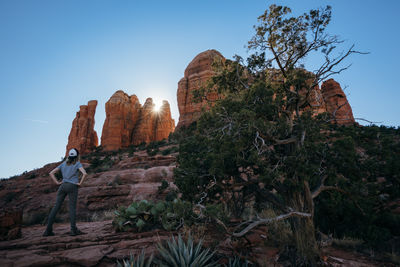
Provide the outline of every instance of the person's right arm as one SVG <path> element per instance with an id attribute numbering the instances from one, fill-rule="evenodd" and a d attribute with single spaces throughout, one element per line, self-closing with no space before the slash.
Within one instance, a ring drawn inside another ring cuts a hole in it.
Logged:
<path id="1" fill-rule="evenodd" d="M 50 172 L 50 176 L 52 180 L 53 180 L 56 185 L 60 185 L 62 183 L 60 182 L 56 179 L 55 174 L 58 170 L 59 172 L 59 168 L 58 167 L 54 169 Z"/>

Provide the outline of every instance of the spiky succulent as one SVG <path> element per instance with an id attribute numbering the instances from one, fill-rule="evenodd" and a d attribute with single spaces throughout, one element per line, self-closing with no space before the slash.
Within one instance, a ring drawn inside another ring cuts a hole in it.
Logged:
<path id="1" fill-rule="evenodd" d="M 202 240 L 196 246 L 190 236 L 185 244 L 180 234 L 177 238 L 173 237 L 167 243 L 165 247 L 161 244 L 158 245 L 158 250 L 160 254 L 160 257 L 157 262 L 161 266 L 188 267 L 206 267 L 219 266 L 212 259 L 215 252 L 211 252 L 209 248 L 205 249 L 202 246 Z"/>
<path id="2" fill-rule="evenodd" d="M 242 261 L 240 258 L 236 257 L 234 259 L 230 258 L 228 264 L 224 266 L 227 267 L 247 267 L 249 266 L 249 262 L 246 260 Z"/>
<path id="3" fill-rule="evenodd" d="M 121 264 L 118 260 L 117 263 L 117 267 L 150 267 L 153 261 L 153 255 L 152 255 L 147 259 L 146 259 L 144 251 L 142 250 L 141 254 L 136 257 L 138 258 L 135 258 L 135 256 L 131 254 L 129 260 L 123 260 L 123 262 Z"/>

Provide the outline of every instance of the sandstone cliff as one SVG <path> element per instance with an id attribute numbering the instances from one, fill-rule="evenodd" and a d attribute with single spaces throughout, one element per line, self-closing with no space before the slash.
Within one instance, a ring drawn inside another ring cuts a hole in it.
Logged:
<path id="1" fill-rule="evenodd" d="M 141 114 L 141 106 L 136 95 L 129 96 L 121 90 L 119 90 L 113 94 L 109 100 L 105 105 L 106 117 L 103 127 L 101 139 L 101 144 L 104 150 L 116 150 L 120 148 L 129 146 L 132 142 L 132 133 L 136 125 Z"/>
<path id="2" fill-rule="evenodd" d="M 225 60 L 221 53 L 215 50 L 208 50 L 199 54 L 190 62 L 185 71 L 184 76 L 178 83 L 177 98 L 179 111 L 180 115 L 177 127 L 187 126 L 198 119 L 203 110 L 208 110 L 214 101 L 221 97 L 215 92 L 207 92 L 202 102 L 196 102 L 193 97 L 193 92 L 206 85 L 207 82 L 215 73 L 212 68 L 213 61 L 218 57 Z M 326 112 L 332 115 L 334 124 L 349 125 L 355 122 L 353 116 L 351 107 L 347 100 L 346 96 L 338 83 L 331 78 L 322 84 L 321 89 L 317 85 L 309 96 L 309 101 L 314 112 L 318 114 Z"/>
<path id="3" fill-rule="evenodd" d="M 175 129 L 175 122 L 172 118 L 171 116 L 170 105 L 167 101 L 163 101 L 163 103 L 159 110 L 157 114 L 156 123 L 155 140 L 163 140 L 163 139 L 168 137 L 170 133 L 174 131 Z"/>
<path id="4" fill-rule="evenodd" d="M 206 85 L 207 80 L 215 74 L 212 68 L 212 64 L 215 58 L 217 57 L 225 59 L 217 50 L 208 50 L 197 55 L 190 63 L 187 67 L 184 73 L 184 77 L 178 82 L 177 99 L 180 116 L 177 128 L 189 125 L 199 117 L 203 108 L 208 109 L 210 102 L 214 101 L 218 98 L 218 94 L 215 92 L 206 93 L 204 100 L 201 102 L 195 102 L 193 98 L 193 92 Z"/>
<path id="5" fill-rule="evenodd" d="M 87 103 L 89 104 L 80 106 L 80 110 L 76 113 L 76 117 L 73 121 L 71 130 L 68 139 L 68 143 L 66 147 L 67 152 L 72 148 L 77 148 L 81 154 L 86 154 L 92 151 L 98 144 L 98 139 L 96 131 L 94 129 L 95 120 L 94 118 L 97 105 L 97 100 L 93 100 Z"/>
<path id="6" fill-rule="evenodd" d="M 120 89 L 112 96 L 106 104 L 106 119 L 104 123 L 101 140 L 101 144 L 104 150 L 115 150 L 126 147 L 133 144 L 136 145 L 144 142 L 148 143 L 154 141 L 159 141 L 168 138 L 169 134 L 174 131 L 175 123 L 171 116 L 169 104 L 166 100 L 160 110 L 156 112 L 154 109 L 154 104 L 152 99 L 148 98 L 142 107 L 138 99 L 135 95 L 129 96 Z"/>
<path id="7" fill-rule="evenodd" d="M 142 108 L 140 118 L 132 136 L 132 142 L 135 146 L 143 142 L 148 143 L 152 141 L 159 141 L 168 138 L 169 134 L 174 131 L 175 127 L 175 122 L 171 117 L 170 106 L 167 101 L 163 101 L 163 104 L 157 112 L 153 111 L 155 106 L 152 99 L 148 98 Z"/>

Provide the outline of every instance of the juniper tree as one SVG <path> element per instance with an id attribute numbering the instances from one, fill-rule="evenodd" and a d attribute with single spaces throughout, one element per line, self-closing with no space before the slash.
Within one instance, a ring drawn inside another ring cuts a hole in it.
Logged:
<path id="1" fill-rule="evenodd" d="M 233 235 L 239 238 L 256 226 L 274 221 L 286 219 L 290 221 L 296 248 L 300 259 L 307 264 L 315 264 L 319 256 L 313 219 L 314 213 L 314 200 L 322 191 L 333 190 L 347 193 L 339 186 L 344 183 L 349 183 L 344 173 L 340 173 L 329 161 L 333 159 L 332 140 L 327 132 L 331 115 L 317 115 L 315 111 L 322 102 L 316 96 L 318 84 L 333 75 L 341 72 L 350 66 L 341 67 L 342 61 L 352 54 L 357 53 L 352 46 L 347 50 L 337 53 L 335 48 L 343 42 L 338 37 L 327 34 L 326 29 L 331 19 L 331 6 L 315 9 L 296 17 L 290 16 L 291 10 L 287 7 L 272 5 L 258 19 L 259 24 L 255 26 L 256 33 L 248 45 L 251 54 L 246 61 L 237 56 L 232 60 L 215 62 L 216 74 L 211 80 L 210 89 L 217 90 L 223 96 L 209 112 L 205 113 L 190 130 L 190 135 L 181 141 L 177 168 L 175 172 L 176 183 L 185 197 L 199 203 L 206 201 L 223 202 L 234 216 L 239 217 L 252 208 L 261 208 L 266 205 L 271 205 L 281 214 L 275 218 L 253 218 L 242 224 Z M 304 69 L 304 63 L 311 54 L 321 54 L 323 63 L 312 72 Z"/>

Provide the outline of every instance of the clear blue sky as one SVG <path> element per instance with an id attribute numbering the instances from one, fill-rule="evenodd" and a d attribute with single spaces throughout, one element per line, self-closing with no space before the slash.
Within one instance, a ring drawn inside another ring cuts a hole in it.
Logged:
<path id="1" fill-rule="evenodd" d="M 99 100 L 95 128 L 100 138 L 105 115 L 104 104 L 118 88 L 138 96 L 142 104 L 148 96 L 158 101 L 165 99 L 171 103 L 173 117 L 177 123 L 179 116 L 176 99 L 177 83 L 182 76 L 185 68 L 195 55 L 207 49 L 218 49 L 227 59 L 236 54 L 247 56 L 245 45 L 254 33 L 252 26 L 257 23 L 257 18 L 272 3 L 289 5 L 296 14 L 328 4 L 333 6 L 333 18 L 328 31 L 346 40 L 345 46 L 355 43 L 357 49 L 371 53 L 364 56 L 355 55 L 347 62 L 354 64 L 349 70 L 335 78 L 346 90 L 354 115 L 396 127 L 400 125 L 399 60 L 399 20 L 400 1 L 346 0 L 325 1 L 321 0 L 289 0 L 285 1 L 249 0 L 154 1 L 48 0 L 0 0 L 0 149 L 0 176 L 4 178 L 40 167 L 47 163 L 59 161 L 64 154 L 71 125 L 79 106 L 93 99 Z"/>

